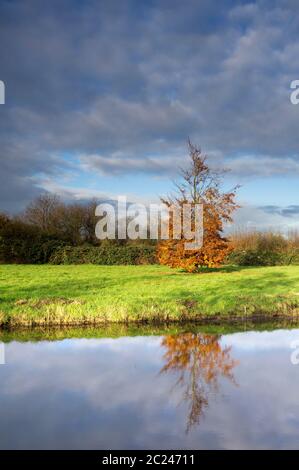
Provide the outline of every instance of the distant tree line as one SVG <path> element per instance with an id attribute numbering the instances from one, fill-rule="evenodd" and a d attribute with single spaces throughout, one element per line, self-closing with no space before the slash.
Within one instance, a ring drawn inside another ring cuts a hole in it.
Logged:
<path id="1" fill-rule="evenodd" d="M 44 263 L 51 262 L 55 263 L 92 262 L 99 264 L 137 264 L 155 261 L 155 243 L 151 241 L 138 239 L 133 241 L 126 239 L 105 240 L 101 241 L 96 238 L 95 227 L 98 219 L 95 215 L 95 211 L 98 201 L 93 199 L 84 203 L 75 202 L 65 203 L 56 195 L 46 193 L 33 200 L 22 213 L 16 216 L 0 213 L 0 262 L 13 263 Z"/>

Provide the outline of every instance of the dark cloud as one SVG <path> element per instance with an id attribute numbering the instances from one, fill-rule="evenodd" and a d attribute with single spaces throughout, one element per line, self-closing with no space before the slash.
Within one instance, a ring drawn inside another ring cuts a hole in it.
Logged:
<path id="1" fill-rule="evenodd" d="M 138 172 L 158 175 L 174 170 L 182 157 L 188 135 L 207 151 L 218 156 L 219 161 L 232 167 L 233 173 L 241 177 L 299 174 L 298 143 L 299 108 L 289 103 L 289 83 L 298 77 L 297 60 L 299 52 L 297 2 L 261 0 L 256 2 L 177 1 L 97 1 L 55 0 L 46 4 L 36 0 L 18 1 L 0 3 L 0 31 L 1 79 L 6 83 L 6 105 L 0 107 L 0 199 L 2 207 L 17 207 L 38 191 L 37 183 L 46 177 L 61 175 L 69 169 L 64 155 L 71 154 L 77 157 L 77 170 L 115 174 Z"/>
<path id="2" fill-rule="evenodd" d="M 268 205 L 266 206 L 262 206 L 258 209 L 260 209 L 269 214 L 274 214 L 279 215 L 285 217 L 298 217 L 299 215 L 299 205 L 290 205 L 286 207 L 282 207 L 274 205 Z"/>

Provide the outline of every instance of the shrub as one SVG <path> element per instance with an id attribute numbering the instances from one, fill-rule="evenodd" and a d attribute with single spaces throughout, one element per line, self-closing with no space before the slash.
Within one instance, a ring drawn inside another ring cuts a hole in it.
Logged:
<path id="1" fill-rule="evenodd" d="M 281 265 L 285 264 L 285 258 L 282 254 L 273 252 L 266 251 L 250 250 L 245 250 L 243 251 L 235 251 L 230 254 L 229 258 L 229 262 L 235 264 L 243 266 L 270 266 Z"/>
<path id="2" fill-rule="evenodd" d="M 97 247 L 86 245 L 88 246 L 67 246 L 59 248 L 53 252 L 50 259 L 50 263 L 55 264 L 85 264 L 112 265 L 127 265 L 154 264 L 156 261 L 156 248 L 153 246 L 134 245 L 114 246 L 101 246 Z"/>
<path id="3" fill-rule="evenodd" d="M 229 256 L 228 261 L 235 264 L 251 266 L 269 266 L 294 264 L 299 262 L 299 237 L 295 234 L 291 234 L 287 237 L 283 236 L 282 234 L 270 232 L 256 232 L 241 232 L 234 234 L 231 238 L 234 248 L 233 252 Z"/>
<path id="4" fill-rule="evenodd" d="M 23 222 L 18 220 L 11 220 L 7 219 L 4 223 L 0 224 L 0 262 L 5 263 L 35 263 L 39 264 L 48 262 L 53 252 L 64 244 L 62 241 L 45 234 L 38 229 Z"/>

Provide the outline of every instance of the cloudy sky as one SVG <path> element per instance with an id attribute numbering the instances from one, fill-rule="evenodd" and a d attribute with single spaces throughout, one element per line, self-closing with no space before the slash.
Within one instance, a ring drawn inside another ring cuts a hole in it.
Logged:
<path id="1" fill-rule="evenodd" d="M 299 9 L 297 0 L 220 1 L 212 0 L 106 0 L 98 1 L 54 0 L 46 3 L 39 0 L 16 1 L 0 0 L 0 78 L 6 85 L 6 104 L 0 106 L 0 210 L 18 211 L 34 196 L 43 191 L 55 192 L 63 196 L 83 199 L 92 196 L 113 198 L 124 193 L 132 200 L 156 201 L 157 197 L 169 190 L 177 169 L 184 162 L 188 137 L 210 155 L 212 165 L 232 168 L 226 186 L 241 183 L 239 199 L 243 206 L 237 217 L 237 223 L 259 226 L 299 226 L 298 178 L 299 174 L 299 107 L 290 103 L 290 83 L 299 78 Z"/>

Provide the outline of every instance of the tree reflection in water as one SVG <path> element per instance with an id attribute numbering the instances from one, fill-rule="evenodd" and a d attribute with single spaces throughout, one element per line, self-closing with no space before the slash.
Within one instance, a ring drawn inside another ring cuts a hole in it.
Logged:
<path id="1" fill-rule="evenodd" d="M 165 364 L 160 373 L 164 373 L 172 371 L 179 373 L 179 378 L 175 385 L 183 387 L 184 391 L 183 400 L 187 402 L 188 406 L 187 433 L 195 425 L 199 424 L 201 417 L 208 406 L 209 393 L 219 391 L 219 377 L 225 377 L 236 385 L 233 374 L 233 370 L 237 363 L 231 356 L 231 347 L 227 347 L 223 348 L 220 343 L 221 335 L 212 335 L 197 333 L 184 333 L 184 334 L 164 336 L 162 340 L 162 345 L 166 350 L 164 356 Z"/>

